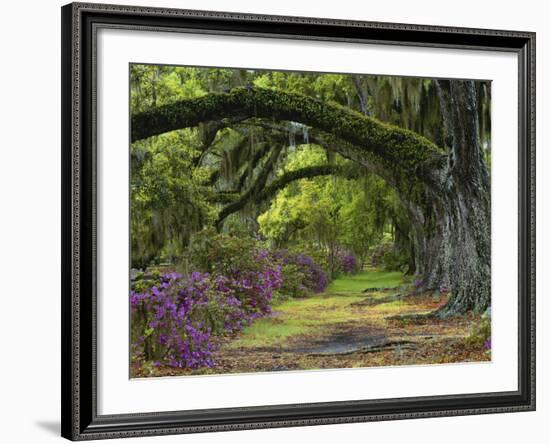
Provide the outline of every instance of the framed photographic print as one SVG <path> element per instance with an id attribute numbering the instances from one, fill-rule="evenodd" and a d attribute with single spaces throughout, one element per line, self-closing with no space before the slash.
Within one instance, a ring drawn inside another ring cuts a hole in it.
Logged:
<path id="1" fill-rule="evenodd" d="M 520 411 L 535 409 L 535 49 L 534 33 L 75 3 L 62 7 L 62 436 L 77 440 Z"/>

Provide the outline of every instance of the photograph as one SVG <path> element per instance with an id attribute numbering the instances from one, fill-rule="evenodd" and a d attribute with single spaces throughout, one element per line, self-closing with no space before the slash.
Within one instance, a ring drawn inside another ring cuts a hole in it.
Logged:
<path id="1" fill-rule="evenodd" d="M 129 205 L 130 256 L 128 309 L 130 314 L 129 373 L 131 378 L 325 370 L 375 367 L 444 365 L 491 361 L 491 80 L 391 76 L 372 73 L 335 73 L 129 63 L 130 162 Z"/>

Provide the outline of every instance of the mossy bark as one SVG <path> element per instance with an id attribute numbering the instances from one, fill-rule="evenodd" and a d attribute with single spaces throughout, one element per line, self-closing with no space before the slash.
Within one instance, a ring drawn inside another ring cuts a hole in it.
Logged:
<path id="1" fill-rule="evenodd" d="M 182 128 L 196 126 L 203 122 L 233 118 L 237 120 L 252 117 L 299 122 L 330 133 L 366 151 L 371 152 L 388 162 L 397 165 L 410 174 L 416 174 L 421 166 L 428 170 L 440 164 L 442 158 L 440 149 L 427 139 L 413 132 L 388 124 L 335 104 L 331 104 L 303 95 L 259 88 L 237 88 L 227 93 L 212 93 L 199 98 L 183 100 L 131 116 L 131 142 Z"/>
<path id="2" fill-rule="evenodd" d="M 439 192 L 433 198 L 435 229 L 432 236 L 427 236 L 429 250 L 426 259 L 430 262 L 427 277 L 427 285 L 443 284 L 451 287 L 451 297 L 447 304 L 437 313 L 441 316 L 446 316 L 465 313 L 470 310 L 482 312 L 491 304 L 491 279 L 490 270 L 491 256 L 490 197 L 490 183 L 488 170 L 484 161 L 479 139 L 475 87 L 473 81 L 438 81 L 441 92 L 442 107 L 448 110 L 445 123 L 451 147 L 447 166 L 441 172 L 441 186 Z"/>

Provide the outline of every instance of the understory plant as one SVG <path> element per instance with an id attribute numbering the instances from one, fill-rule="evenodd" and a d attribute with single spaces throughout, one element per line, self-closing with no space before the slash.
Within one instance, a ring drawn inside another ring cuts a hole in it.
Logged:
<path id="1" fill-rule="evenodd" d="M 288 274 L 283 276 L 283 281 L 287 277 L 287 287 L 284 282 L 282 287 L 290 291 L 293 286 L 298 288 L 298 296 L 302 295 L 304 291 L 307 292 L 320 293 L 324 291 L 328 284 L 328 279 L 326 274 L 319 264 L 310 256 L 303 254 L 295 253 L 285 249 L 273 251 L 272 257 L 283 265 L 283 270 L 287 270 Z M 296 273 L 298 271 L 302 274 L 298 277 Z M 301 282 L 297 281 L 300 276 Z"/>
<path id="2" fill-rule="evenodd" d="M 344 249 L 339 249 L 336 256 L 338 268 L 338 271 L 344 274 L 348 275 L 357 273 L 359 270 L 359 265 L 358 260 L 354 253 L 348 250 Z"/>
<path id="3" fill-rule="evenodd" d="M 186 277 L 178 273 L 169 273 L 146 280 L 135 281 L 130 297 L 131 308 L 132 352 L 133 359 L 143 362 L 153 361 L 156 365 L 168 365 L 174 367 L 188 368 L 211 367 L 213 363 L 212 355 L 215 345 L 214 337 L 238 331 L 258 317 L 265 315 L 271 311 L 270 300 L 282 284 L 281 266 L 270 261 L 267 251 L 258 251 L 254 259 L 256 266 L 251 270 L 235 270 L 227 276 L 219 273 L 195 272 Z"/>
<path id="4" fill-rule="evenodd" d="M 138 281 L 130 293 L 132 354 L 133 360 L 154 361 L 155 365 L 165 364 L 175 367 L 197 368 L 203 366 L 210 367 L 212 363 L 212 344 L 210 340 L 213 321 L 210 325 L 204 322 L 209 308 L 209 294 L 212 290 L 212 282 L 205 276 L 194 275 L 190 282 L 183 281 L 182 276 L 176 273 L 169 273 L 156 278 Z"/>
<path id="5" fill-rule="evenodd" d="M 481 317 L 480 321 L 474 325 L 470 334 L 467 339 L 468 343 L 478 346 L 483 347 L 487 353 L 491 353 L 491 311 L 490 306 L 484 313 Z"/>

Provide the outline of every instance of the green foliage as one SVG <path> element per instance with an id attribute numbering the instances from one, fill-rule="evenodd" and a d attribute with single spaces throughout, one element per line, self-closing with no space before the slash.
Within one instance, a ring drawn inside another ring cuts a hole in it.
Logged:
<path id="1" fill-rule="evenodd" d="M 409 261 L 408 255 L 405 253 L 395 251 L 395 249 L 391 249 L 385 253 L 382 257 L 382 263 L 385 270 L 390 271 L 405 271 Z"/>
<path id="2" fill-rule="evenodd" d="M 396 272 L 388 272 L 376 270 L 367 270 L 369 271 L 358 273 L 357 275 L 341 277 L 342 278 L 336 280 L 329 286 L 328 291 L 333 293 L 346 292 L 362 292 L 368 288 L 397 288 L 403 283 L 403 277 L 402 273 Z"/>
<path id="3" fill-rule="evenodd" d="M 306 278 L 306 275 L 302 267 L 292 263 L 287 263 L 282 266 L 282 270 L 283 282 L 280 288 L 274 297 L 275 302 L 292 298 L 298 298 L 305 297 L 311 293 L 311 291 L 303 285 Z"/>
<path id="4" fill-rule="evenodd" d="M 490 351 L 491 345 L 491 316 L 486 312 L 481 318 L 479 322 L 474 325 L 470 334 L 467 339 L 468 343 L 478 346 L 483 346 Z"/>
<path id="5" fill-rule="evenodd" d="M 276 246 L 300 250 L 313 257 L 334 278 L 339 272 L 338 254 L 344 247 L 358 256 L 360 269 L 364 266 L 372 248 L 381 241 L 386 231 L 399 219 L 403 219 L 404 211 L 395 193 L 382 179 L 370 174 L 365 173 L 358 179 L 350 179 L 326 176 L 303 179 L 290 183 L 287 187 L 279 191 L 268 210 L 258 217 L 260 233 Z M 325 162 L 326 153 L 318 147 L 311 146 L 298 148 L 289 155 L 284 168 L 279 171 L 280 175 L 306 168 Z M 397 253 L 402 261 L 408 262 L 409 248 L 404 248 Z M 346 160 L 336 157 L 331 161 L 342 166 L 349 164 Z M 395 264 L 391 264 L 390 269 L 398 269 Z"/>
<path id="6" fill-rule="evenodd" d="M 400 250 L 388 232 L 385 235 L 372 251 L 370 265 L 381 268 L 387 271 L 399 271 L 404 272 L 408 271 L 408 267 L 410 260 L 410 252 L 408 248 L 404 250 Z"/>
<path id="7" fill-rule="evenodd" d="M 186 130 L 177 132 L 166 134 L 150 140 L 134 144 L 132 148 L 131 195 L 132 265 L 137 268 L 142 268 L 154 259 L 164 256 L 170 258 L 181 255 L 183 247 L 187 245 L 190 235 L 213 219 L 215 212 L 204 198 L 205 190 L 203 183 L 207 174 L 207 169 L 194 167 L 193 163 L 196 141 L 193 132 Z"/>
<path id="8" fill-rule="evenodd" d="M 189 249 L 189 258 L 195 269 L 206 272 L 228 275 L 238 270 L 256 270 L 259 266 L 255 258 L 255 254 L 259 249 L 258 243 L 252 238 L 241 236 L 232 236 L 216 233 L 213 228 L 209 228 L 197 233 L 192 237 Z"/>

